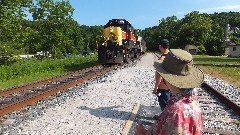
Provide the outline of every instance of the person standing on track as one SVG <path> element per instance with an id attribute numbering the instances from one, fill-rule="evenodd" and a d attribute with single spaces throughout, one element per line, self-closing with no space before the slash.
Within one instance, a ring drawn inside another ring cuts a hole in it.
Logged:
<path id="1" fill-rule="evenodd" d="M 162 77 L 156 72 L 155 73 L 155 86 L 153 92 L 153 94 L 157 95 L 159 104 L 162 111 L 163 111 L 166 106 L 168 101 L 170 98 L 171 94 L 170 90 L 169 90 L 164 82 Z M 162 54 L 160 58 L 158 59 L 160 60 L 164 60 L 165 56 L 168 54 L 169 50 L 169 41 L 166 39 L 162 39 L 164 40 L 161 40 L 159 47 L 159 49 Z M 157 118 L 159 116 L 155 115 L 157 116 L 153 116 Z"/>
<path id="2" fill-rule="evenodd" d="M 159 75 L 164 79 L 167 86 L 172 92 L 172 96 L 167 105 L 160 115 L 159 118 L 149 129 L 145 129 L 140 121 L 135 128 L 135 135 L 202 135 L 203 127 L 202 111 L 201 110 L 198 103 L 197 91 L 196 87 L 198 87 L 204 80 L 204 75 L 202 71 L 193 65 L 192 55 L 184 50 L 178 49 L 170 49 L 170 51 L 167 55 L 163 61 L 159 60 L 154 62 L 154 67 Z"/>

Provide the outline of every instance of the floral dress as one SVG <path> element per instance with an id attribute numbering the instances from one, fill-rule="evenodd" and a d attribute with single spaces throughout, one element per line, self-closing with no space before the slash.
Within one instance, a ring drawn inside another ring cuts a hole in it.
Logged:
<path id="1" fill-rule="evenodd" d="M 163 135 L 202 135 L 203 126 L 202 113 L 198 104 L 198 102 L 197 97 L 195 97 L 189 98 L 188 96 L 176 95 L 169 100 L 168 104 L 164 110 L 161 114 L 157 122 L 158 123 L 155 123 L 153 127 L 152 134 Z"/>

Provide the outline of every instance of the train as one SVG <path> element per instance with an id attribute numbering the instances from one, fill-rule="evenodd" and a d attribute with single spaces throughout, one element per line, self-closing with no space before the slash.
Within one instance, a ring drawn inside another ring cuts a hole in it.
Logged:
<path id="1" fill-rule="evenodd" d="M 101 43 L 98 47 L 98 62 L 101 64 L 119 64 L 127 62 L 132 59 L 137 58 L 146 52 L 147 46 L 146 48 L 146 43 L 142 37 L 138 36 L 137 32 L 134 28 L 127 20 L 123 19 L 112 19 L 105 25 L 104 26 L 103 34 Z"/>

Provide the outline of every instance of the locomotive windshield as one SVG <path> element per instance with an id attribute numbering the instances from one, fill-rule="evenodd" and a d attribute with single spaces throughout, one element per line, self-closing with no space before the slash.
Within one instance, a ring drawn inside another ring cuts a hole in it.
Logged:
<path id="1" fill-rule="evenodd" d="M 120 24 L 124 24 L 124 20 L 118 20 L 119 25 Z"/>

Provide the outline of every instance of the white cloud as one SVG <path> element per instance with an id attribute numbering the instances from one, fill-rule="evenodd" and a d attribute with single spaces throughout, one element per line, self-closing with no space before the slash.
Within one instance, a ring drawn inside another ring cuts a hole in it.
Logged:
<path id="1" fill-rule="evenodd" d="M 232 6 L 225 6 L 212 8 L 208 8 L 199 10 L 201 12 L 207 13 L 210 12 L 216 12 L 221 11 L 219 12 L 224 11 L 226 11 L 237 10 L 235 9 L 240 10 L 240 5 L 234 5 Z"/>
<path id="2" fill-rule="evenodd" d="M 233 6 L 230 5 L 228 6 L 217 7 L 211 8 L 201 9 L 197 10 L 197 9 L 194 11 L 199 11 L 201 13 L 208 13 L 217 12 L 232 11 L 240 11 L 240 5 L 231 5 Z M 177 12 L 178 15 L 186 15 L 186 14 L 191 12 L 194 10 L 190 11 L 186 11 L 182 12 L 182 11 Z"/>

